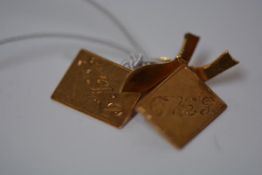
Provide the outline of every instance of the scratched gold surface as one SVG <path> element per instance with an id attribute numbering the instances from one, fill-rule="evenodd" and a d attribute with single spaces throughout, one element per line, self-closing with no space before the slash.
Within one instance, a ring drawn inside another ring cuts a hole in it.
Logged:
<path id="1" fill-rule="evenodd" d="M 131 70 L 124 67 L 85 50 L 81 50 L 75 59 L 52 95 L 52 99 L 62 103 L 82 112 L 116 127 L 122 127 L 133 117 L 133 110 L 140 96 L 139 93 L 120 92 L 121 87 L 124 82 L 124 80 Z"/>
<path id="2" fill-rule="evenodd" d="M 136 108 L 138 112 L 142 113 L 144 117 L 148 120 L 173 144 L 181 148 L 187 144 L 191 140 L 202 130 L 225 110 L 226 104 L 194 73 L 185 64 L 181 64 L 171 75 L 150 92 L 138 103 Z"/>

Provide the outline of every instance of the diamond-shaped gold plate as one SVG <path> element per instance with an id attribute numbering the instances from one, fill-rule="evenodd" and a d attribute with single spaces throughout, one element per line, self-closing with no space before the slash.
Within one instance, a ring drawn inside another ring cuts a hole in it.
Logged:
<path id="1" fill-rule="evenodd" d="M 132 93 L 126 92 L 120 93 L 120 89 L 126 77 L 130 72 L 130 70 L 124 67 L 85 50 L 81 50 L 55 90 L 52 96 L 53 99 L 100 120 L 117 127 L 122 127 L 133 115 L 133 110 L 140 96 L 140 93 Z"/>
<path id="2" fill-rule="evenodd" d="M 149 120 L 163 135 L 167 137 L 170 142 L 179 147 L 183 147 L 185 145 L 202 130 L 221 113 L 225 110 L 226 104 L 193 72 L 185 64 L 181 64 L 172 74 L 154 89 L 145 96 L 137 105 L 137 111 L 143 114 L 145 118 Z"/>

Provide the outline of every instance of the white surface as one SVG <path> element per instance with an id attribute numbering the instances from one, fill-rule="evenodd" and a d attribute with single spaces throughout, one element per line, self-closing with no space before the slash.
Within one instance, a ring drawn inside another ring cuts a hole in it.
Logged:
<path id="1" fill-rule="evenodd" d="M 135 0 L 129 1 L 99 0 L 100 4 L 107 8 L 127 27 L 134 37 L 151 56 L 174 56 L 180 47 L 184 33 L 190 31 L 203 37 L 193 58 L 192 64 L 200 65 L 217 57 L 224 49 L 229 49 L 233 56 L 242 62 L 238 66 L 215 78 L 208 83 L 219 96 L 226 101 L 229 107 L 224 113 L 182 150 L 176 149 L 157 133 L 139 114 L 122 130 L 118 130 L 94 119 L 50 100 L 50 96 L 59 81 L 80 48 L 86 48 L 119 62 L 127 56 L 116 50 L 91 43 L 74 40 L 54 39 L 31 40 L 0 46 L 0 175 L 22 175 L 35 174 L 39 175 L 64 174 L 93 174 L 124 175 L 131 174 L 180 174 L 210 174 L 214 175 L 229 174 L 253 174 L 260 175 L 262 171 L 262 118 L 261 113 L 262 95 L 261 90 L 262 58 L 262 10 L 262 1 L 231 1 L 227 0 L 207 1 L 203 0 L 163 1 Z M 81 0 L 44 0 L 0 0 L 0 39 L 16 35 L 37 32 L 65 32 L 78 33 L 96 37 L 103 37 L 129 47 L 128 41 L 124 38 L 121 32 L 103 15 L 91 5 Z"/>

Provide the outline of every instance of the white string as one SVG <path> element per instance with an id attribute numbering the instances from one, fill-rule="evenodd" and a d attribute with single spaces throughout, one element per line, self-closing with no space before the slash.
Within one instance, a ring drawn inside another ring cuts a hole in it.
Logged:
<path id="1" fill-rule="evenodd" d="M 128 68 L 133 69 L 137 67 L 141 66 L 141 65 L 143 61 L 143 55 L 141 54 L 131 54 L 130 56 L 129 54 L 129 59 L 125 60 L 122 61 L 122 65 Z"/>
<path id="2" fill-rule="evenodd" d="M 104 39 L 89 36 L 85 35 L 70 33 L 52 33 L 50 32 L 46 33 L 42 32 L 44 33 L 35 33 L 20 35 L 0 39 L 0 46 L 12 43 L 17 42 L 34 39 L 39 39 L 54 38 L 69 39 L 73 39 L 83 41 L 87 41 L 95 43 L 97 43 L 111 47 L 115 49 L 119 50 L 128 55 L 132 54 L 132 51 L 115 42 Z"/>
<path id="3" fill-rule="evenodd" d="M 52 32 L 44 33 L 46 32 L 40 33 L 35 33 L 19 35 L 0 39 L 0 46 L 12 43 L 17 42 L 34 39 L 52 38 L 73 39 L 85 41 L 89 41 L 95 43 L 99 43 L 103 45 L 106 45 L 113 48 L 121 51 L 128 55 L 128 59 L 126 59 L 122 61 L 122 65 L 123 65 L 131 69 L 134 69 L 141 66 L 148 64 L 152 64 L 152 62 L 145 62 L 144 60 L 144 56 L 148 56 L 144 49 L 140 46 L 138 42 L 136 42 L 132 36 L 122 23 L 108 10 L 96 2 L 92 0 L 84 0 L 84 1 L 89 3 L 106 16 L 115 24 L 127 39 L 130 43 L 132 46 L 138 53 L 135 53 L 117 43 L 103 39 L 84 35 L 71 33 L 50 33 Z"/>
<path id="4" fill-rule="evenodd" d="M 124 59 L 122 62 L 122 65 L 126 67 L 131 69 L 135 69 L 141 66 L 149 64 L 152 64 L 152 62 L 147 62 L 144 60 L 144 56 L 148 58 L 148 54 L 146 52 L 134 38 L 127 29 L 120 21 L 120 20 L 112 14 L 109 10 L 102 6 L 98 3 L 92 0 L 84 0 L 89 3 L 111 20 L 118 28 L 126 38 L 134 49 L 139 53 L 133 53 L 128 56 L 128 59 Z"/>
<path id="5" fill-rule="evenodd" d="M 134 38 L 128 30 L 117 17 L 106 8 L 101 5 L 95 1 L 91 0 L 84 0 L 84 1 L 89 3 L 90 4 L 103 14 L 114 23 L 126 38 L 127 40 L 136 51 L 141 54 L 147 57 L 148 57 L 148 54 L 146 52 Z"/>

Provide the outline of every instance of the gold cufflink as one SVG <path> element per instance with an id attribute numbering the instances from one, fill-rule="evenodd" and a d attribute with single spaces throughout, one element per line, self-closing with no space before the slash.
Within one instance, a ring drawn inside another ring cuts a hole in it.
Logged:
<path id="1" fill-rule="evenodd" d="M 81 50 L 56 88 L 51 98 L 70 107 L 118 128 L 123 127 L 133 116 L 135 106 L 139 99 L 141 94 L 140 92 L 120 92 L 121 89 L 127 77 L 132 70 L 104 58 L 86 50 Z M 184 49 L 187 51 L 190 49 Z"/>
<path id="2" fill-rule="evenodd" d="M 233 59 L 228 52 L 223 53 L 221 56 L 212 63 L 201 67 L 188 67 L 187 65 L 191 57 L 197 42 L 193 42 L 193 44 L 186 45 L 182 48 L 191 48 L 189 49 L 182 49 L 180 55 L 174 60 L 167 63 L 144 66 L 130 73 L 122 89 L 125 92 L 139 92 L 143 93 L 143 97 L 138 103 L 135 110 L 140 113 L 151 123 L 173 144 L 179 147 L 183 147 L 220 114 L 226 109 L 226 104 L 203 82 L 212 78 L 222 72 L 239 63 Z M 191 38 L 186 43 L 190 43 L 194 37 L 192 34 L 187 34 L 185 38 Z"/>
<path id="3" fill-rule="evenodd" d="M 64 104 L 82 112 L 109 124 L 119 128 L 123 127 L 133 116 L 134 108 L 140 96 L 140 93 L 126 92 L 120 92 L 120 89 L 124 81 L 131 70 L 88 51 L 84 50 L 81 50 L 71 65 L 52 95 L 52 99 L 53 99 Z"/>
<path id="4" fill-rule="evenodd" d="M 139 112 L 166 136 L 170 142 L 179 147 L 183 147 L 221 113 L 225 110 L 226 104 L 203 82 L 209 79 L 237 64 L 238 62 L 234 60 L 228 52 L 224 53 L 212 63 L 201 67 L 189 67 L 188 64 L 200 38 L 187 32 L 184 39 L 184 43 L 177 57 L 173 60 L 166 57 L 160 57 L 162 64 L 153 64 L 141 67 L 133 71 L 86 50 L 81 50 L 71 65 L 52 95 L 53 99 L 82 112 L 116 127 L 121 128 L 132 118 L 135 110 Z"/>

